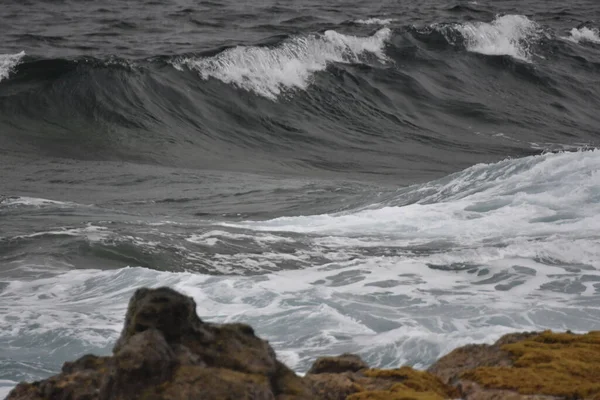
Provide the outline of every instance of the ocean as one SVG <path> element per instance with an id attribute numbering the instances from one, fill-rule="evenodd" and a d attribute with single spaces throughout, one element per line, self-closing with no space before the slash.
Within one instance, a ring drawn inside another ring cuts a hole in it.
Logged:
<path id="1" fill-rule="evenodd" d="M 359 1 L 353 0 L 201 0 L 14 1 L 0 0 L 0 398 L 18 382 L 43 379 L 60 371 L 62 363 L 87 353 L 108 354 L 121 329 L 128 300 L 135 288 L 169 286 L 194 297 L 204 321 L 248 323 L 274 346 L 281 360 L 302 374 L 318 356 L 353 352 L 377 367 L 415 366 L 422 369 L 454 348 L 469 343 L 489 343 L 509 332 L 545 329 L 583 331 L 600 329 L 600 149 L 600 3 L 596 0 Z"/>

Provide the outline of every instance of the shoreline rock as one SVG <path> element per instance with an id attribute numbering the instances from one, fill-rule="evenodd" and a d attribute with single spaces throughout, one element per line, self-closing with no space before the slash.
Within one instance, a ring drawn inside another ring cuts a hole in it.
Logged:
<path id="1" fill-rule="evenodd" d="M 600 400 L 600 331 L 579 335 L 569 333 L 536 332 L 505 335 L 493 345 L 470 345 L 456 349 L 436 362 L 425 372 L 406 367 L 386 370 L 370 368 L 360 357 L 350 354 L 318 358 L 304 377 L 300 377 L 277 359 L 274 351 L 266 341 L 256 336 L 252 327 L 244 324 L 215 324 L 202 321 L 197 315 L 194 300 L 169 288 L 147 289 L 136 290 L 130 301 L 122 332 L 114 347 L 112 356 L 102 357 L 87 355 L 73 362 L 65 363 L 60 374 L 39 382 L 18 384 L 8 395 L 7 400 L 189 400 L 196 399 L 309 400 L 368 400 L 391 399 L 437 400 L 462 398 L 467 400 L 504 399 L 589 399 Z"/>

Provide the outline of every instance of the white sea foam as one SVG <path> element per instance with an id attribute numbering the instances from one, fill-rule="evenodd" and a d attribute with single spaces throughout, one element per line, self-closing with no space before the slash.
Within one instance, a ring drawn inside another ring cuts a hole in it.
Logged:
<path id="1" fill-rule="evenodd" d="M 540 28 L 537 23 L 522 15 L 507 15 L 495 18 L 491 23 L 482 22 L 478 22 L 459 24 L 454 25 L 453 28 L 460 32 L 464 38 L 466 47 L 468 51 L 489 55 L 507 55 L 523 61 L 531 61 L 532 54 L 530 48 L 532 44 L 540 35 Z"/>
<path id="2" fill-rule="evenodd" d="M 221 230 L 214 230 L 198 235 L 193 235 L 185 240 L 189 242 L 204 245 L 213 246 L 224 240 L 237 240 L 254 241 L 260 245 L 264 245 L 279 242 L 294 243 L 294 240 L 286 237 L 267 234 L 248 234 L 229 232 Z"/>
<path id="3" fill-rule="evenodd" d="M 24 206 L 39 207 L 39 208 L 48 206 L 55 207 L 70 207 L 77 206 L 77 203 L 58 201 L 48 199 L 37 198 L 22 196 L 24 197 L 8 197 L 0 198 L 0 206 Z"/>
<path id="4" fill-rule="evenodd" d="M 0 275 L 0 343 L 10 351 L 0 355 L 0 363 L 13 358 L 37 363 L 37 377 L 59 369 L 62 362 L 85 352 L 107 353 L 120 331 L 128 299 L 137 286 L 171 286 L 195 298 L 201 318 L 218 322 L 242 321 L 252 324 L 260 335 L 266 337 L 287 362 L 302 373 L 318 355 L 350 352 L 361 354 L 372 366 L 393 367 L 406 363 L 422 368 L 456 347 L 470 342 L 491 342 L 506 332 L 545 329 L 585 331 L 600 328 L 600 151 L 550 154 L 477 165 L 439 180 L 398 190 L 397 195 L 365 208 L 329 215 L 302 216 L 238 223 L 232 233 L 229 227 L 215 228 L 188 238 L 192 245 L 213 245 L 212 241 L 242 241 L 255 234 L 262 245 L 260 255 L 232 254 L 208 260 L 218 271 L 236 262 L 250 270 L 274 270 L 268 274 L 248 276 L 217 276 L 127 268 L 116 270 L 58 270 L 41 276 Z M 320 260 L 296 270 L 279 270 L 269 267 L 285 259 L 300 260 L 308 256 Z M 294 253 L 276 251 L 282 243 Z M 0 376 L 16 382 L 24 376 Z"/>
<path id="5" fill-rule="evenodd" d="M 13 381 L 0 379 L 0 399 L 3 399 L 8 396 L 8 394 L 17 383 Z"/>
<path id="6" fill-rule="evenodd" d="M 571 41 L 575 43 L 585 42 L 596 43 L 600 43 L 600 32 L 598 29 L 583 27 L 578 29 L 574 27 L 570 32 L 570 37 L 562 37 L 563 39 Z"/>
<path id="7" fill-rule="evenodd" d="M 25 53 L 23 50 L 22 52 L 15 54 L 0 54 L 0 82 L 8 77 L 12 70 L 20 61 L 24 57 Z"/>
<path id="8" fill-rule="evenodd" d="M 503 241 L 510 238 L 533 238 L 554 234 L 568 234 L 573 239 L 595 234 L 600 227 L 600 150 L 586 152 L 550 154 L 491 164 L 480 164 L 444 179 L 404 190 L 395 200 L 365 209 L 342 213 L 310 216 L 286 217 L 260 222 L 246 222 L 229 225 L 264 231 L 315 233 L 322 235 L 377 236 L 384 235 L 411 245 L 443 240 L 466 246 L 480 245 L 484 243 Z M 407 194 L 420 193 L 421 199 L 417 203 L 396 207 L 393 203 L 402 203 Z"/>
<path id="9" fill-rule="evenodd" d="M 306 89 L 310 82 L 311 76 L 316 72 L 325 70 L 330 63 L 357 63 L 364 61 L 363 56 L 367 52 L 385 61 L 384 47 L 391 34 L 390 28 L 382 28 L 370 37 L 362 37 L 346 35 L 330 30 L 320 35 L 314 35 L 293 38 L 274 48 L 252 46 L 248 47 L 239 46 L 225 51 L 213 57 L 205 58 L 185 58 L 174 64 L 177 69 L 184 65 L 198 72 L 203 79 L 213 78 L 249 91 L 253 92 L 273 100 L 287 89 Z"/>
<path id="10" fill-rule="evenodd" d="M 389 18 L 370 18 L 366 19 L 360 19 L 353 21 L 358 24 L 369 25 L 387 25 L 391 24 L 391 23 L 396 20 Z"/>

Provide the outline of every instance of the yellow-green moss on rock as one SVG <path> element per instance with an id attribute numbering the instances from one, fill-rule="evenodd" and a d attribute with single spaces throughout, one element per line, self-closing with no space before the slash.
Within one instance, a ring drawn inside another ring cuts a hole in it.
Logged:
<path id="1" fill-rule="evenodd" d="M 444 383 L 437 377 L 427 372 L 415 370 L 409 367 L 401 367 L 403 368 L 386 370 L 382 369 L 372 369 L 362 372 L 366 377 L 387 380 L 395 383 L 387 390 L 370 390 L 358 393 L 348 397 L 348 400 L 365 400 L 370 399 L 377 400 L 382 399 L 399 400 L 404 399 L 427 400 L 441 400 L 445 399 L 458 398 L 459 394 L 456 389 Z"/>
<path id="2" fill-rule="evenodd" d="M 488 366 L 480 367 L 462 373 L 461 379 L 471 380 L 486 388 L 514 390 L 522 394 L 540 394 L 571 398 L 585 398 L 600 399 L 600 332 L 592 332 L 581 335 L 569 333 L 555 333 L 547 331 L 518 342 L 503 345 L 502 350 L 507 352 L 512 360 L 512 366 Z"/>

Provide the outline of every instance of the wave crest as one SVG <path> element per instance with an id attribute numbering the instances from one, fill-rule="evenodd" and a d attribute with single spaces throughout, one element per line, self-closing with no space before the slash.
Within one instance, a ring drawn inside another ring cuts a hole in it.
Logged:
<path id="1" fill-rule="evenodd" d="M 541 30 L 539 25 L 525 16 L 521 15 L 507 15 L 498 17 L 489 23 L 483 22 L 477 22 L 452 25 L 450 30 L 457 31 L 463 37 L 465 47 L 469 51 L 489 55 L 506 55 L 522 61 L 531 62 L 531 55 L 530 45 L 540 36 Z M 445 33 L 446 38 L 451 44 L 455 44 L 456 40 L 449 35 Z"/>
<path id="2" fill-rule="evenodd" d="M 203 79 L 213 78 L 274 100 L 286 89 L 306 89 L 314 73 L 326 69 L 327 65 L 334 62 L 343 63 L 359 63 L 366 52 L 372 54 L 382 61 L 387 60 L 384 51 L 385 44 L 392 34 L 390 28 L 382 28 L 373 35 L 368 37 L 345 35 L 332 30 L 327 31 L 322 34 L 293 38 L 274 48 L 252 46 L 248 47 L 239 46 L 227 50 L 213 57 L 205 58 L 186 58 L 175 62 L 175 67 L 181 69 L 183 65 L 198 72 Z"/>
<path id="3" fill-rule="evenodd" d="M 13 68 L 18 64 L 25 55 L 24 51 L 16 54 L 6 54 L 0 55 L 0 82 L 8 77 Z"/>
<path id="4" fill-rule="evenodd" d="M 366 19 L 359 19 L 355 21 L 354 22 L 358 24 L 365 25 L 384 25 L 382 26 L 388 25 L 395 21 L 394 19 L 389 18 L 385 19 L 379 18 L 370 18 Z"/>
<path id="5" fill-rule="evenodd" d="M 573 28 L 570 32 L 570 36 L 562 38 L 576 43 L 584 42 L 588 42 L 600 44 L 600 30 L 593 28 L 584 27 L 578 28 Z"/>

